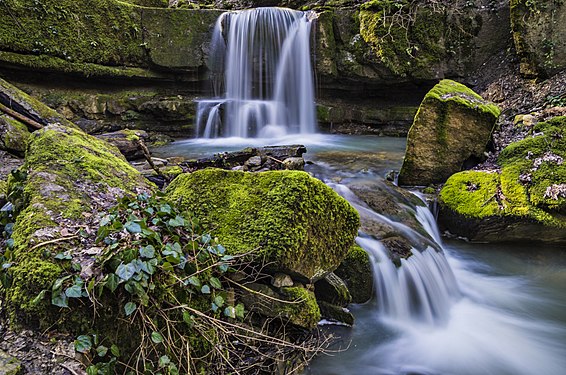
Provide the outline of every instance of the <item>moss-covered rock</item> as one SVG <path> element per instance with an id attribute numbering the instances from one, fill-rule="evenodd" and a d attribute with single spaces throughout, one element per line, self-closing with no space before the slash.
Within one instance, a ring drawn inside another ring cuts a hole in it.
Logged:
<path id="1" fill-rule="evenodd" d="M 500 114 L 500 109 L 495 105 L 485 101 L 477 94 L 462 84 L 449 80 L 441 80 L 424 98 L 416 115 L 408 136 L 406 152 L 399 176 L 399 183 L 403 185 L 427 185 L 444 181 L 452 174 L 472 166 L 483 158 L 491 133 Z"/>
<path id="2" fill-rule="evenodd" d="M 315 283 L 315 295 L 318 301 L 324 301 L 334 305 L 341 306 L 343 307 L 348 305 L 352 300 L 348 287 L 340 277 L 333 273 L 329 273 L 323 278 Z"/>
<path id="3" fill-rule="evenodd" d="M 0 50 L 18 55 L 1 55 L 0 59 L 7 58 L 6 62 L 16 65 L 31 66 L 48 70 L 89 75 L 81 71 L 81 63 L 91 74 L 106 76 L 122 76 L 153 77 L 150 72 L 113 69 L 117 66 L 143 68 L 158 66 L 194 70 L 204 66 L 206 60 L 203 56 L 203 44 L 208 42 L 210 30 L 220 12 L 207 10 L 167 9 L 165 0 L 134 0 L 127 2 L 115 0 L 88 0 L 81 2 L 66 0 L 58 1 L 8 0 L 2 3 L 7 11 L 0 13 Z"/>
<path id="4" fill-rule="evenodd" d="M 67 127 L 76 128 L 76 126 L 54 110 L 43 103 L 2 79 L 0 77 L 0 103 L 13 110 L 43 125 L 46 125 L 52 123 L 58 123 Z"/>
<path id="5" fill-rule="evenodd" d="M 566 242 L 566 220 L 564 216 L 566 212 L 566 166 L 562 163 L 566 155 L 566 143 L 563 138 L 566 127 L 566 117 L 558 117 L 536 125 L 532 136 L 511 144 L 502 151 L 499 157 L 501 168 L 499 172 L 472 171 L 457 173 L 448 179 L 440 194 L 441 210 L 439 221 L 453 233 L 467 237 L 472 240 L 509 241 L 526 239 L 535 241 L 558 242 Z"/>
<path id="6" fill-rule="evenodd" d="M 30 134 L 26 126 L 12 117 L 5 115 L 0 115 L 0 150 L 8 151 L 16 154 L 22 156 L 25 152 Z"/>
<path id="7" fill-rule="evenodd" d="M 308 280 L 316 279 L 336 268 L 344 258 L 357 233 L 359 218 L 357 212 L 342 198 L 320 181 L 301 171 L 277 171 L 256 173 L 207 169 L 190 174 L 179 175 L 169 186 L 167 192 L 172 201 L 193 213 L 211 228 L 230 253 L 239 254 L 253 251 L 257 258 L 267 262 L 271 268 Z"/>
<path id="8" fill-rule="evenodd" d="M 364 303 L 370 300 L 373 295 L 373 279 L 372 268 L 369 256 L 362 248 L 357 245 L 353 245 L 350 249 L 345 259 L 335 271 L 336 275 L 340 277 L 344 281 L 347 286 L 352 298 L 352 302 L 357 303 Z"/>
<path id="9" fill-rule="evenodd" d="M 247 308 L 266 317 L 274 317 L 281 318 L 297 326 L 309 329 L 315 328 L 320 318 L 320 311 L 313 292 L 299 286 L 281 288 L 279 293 L 275 292 L 272 288 L 266 285 L 257 283 L 251 283 L 246 285 L 247 290 L 242 291 L 242 300 Z"/>
<path id="10" fill-rule="evenodd" d="M 26 180 L 16 181 L 13 177 L 9 182 L 10 191 L 23 185 L 23 193 L 18 204 L 21 209 L 17 216 L 12 235 L 14 263 L 10 270 L 13 287 L 6 289 L 6 305 L 16 322 L 34 323 L 46 327 L 56 322 L 60 317 L 55 307 L 45 300 L 36 299 L 40 292 L 52 285 L 62 272 L 61 263 L 54 260 L 53 255 L 65 250 L 81 250 L 81 237 L 73 234 L 81 228 L 90 226 L 99 219 L 97 213 L 108 209 L 120 196 L 153 189 L 134 168 L 130 166 L 116 148 L 78 130 L 57 125 L 51 125 L 32 133 L 23 169 L 27 174 Z"/>
<path id="11" fill-rule="evenodd" d="M 540 76 L 544 77 L 552 75 L 560 71 L 566 67 L 566 42 L 563 36 L 566 32 L 566 4 L 561 1 L 546 1 L 510 0 L 511 22 L 514 44 L 521 61 L 520 70 L 523 75 L 529 77 Z"/>

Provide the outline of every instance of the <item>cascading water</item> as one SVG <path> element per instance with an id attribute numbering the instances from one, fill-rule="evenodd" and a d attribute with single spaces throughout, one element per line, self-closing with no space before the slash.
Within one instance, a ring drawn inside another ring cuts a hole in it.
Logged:
<path id="1" fill-rule="evenodd" d="M 533 311 L 539 314 L 540 305 L 553 306 L 517 278 L 484 275 L 476 268 L 484 266 L 465 259 L 459 259 L 430 247 L 421 252 L 414 249 L 411 257 L 402 261 L 400 267 L 396 267 L 379 241 L 361 234 L 356 242 L 369 253 L 373 263 L 376 294 L 376 302 L 367 306 L 360 306 L 358 312 L 369 314 L 360 333 L 362 338 L 353 346 L 364 349 L 349 350 L 353 357 L 350 362 L 346 354 L 326 363 L 308 374 L 331 374 L 429 375 L 563 375 L 566 368 L 566 332 L 560 324 L 532 318 Z M 415 207 L 415 216 L 431 237 L 443 247 L 434 217 L 426 207 Z M 359 210 L 362 222 L 371 210 L 343 185 L 330 185 L 340 194 L 351 202 Z"/>
<path id="2" fill-rule="evenodd" d="M 224 13 L 216 23 L 211 46 L 211 67 L 216 98 L 198 101 L 197 116 L 197 137 L 211 138 L 222 137 L 255 137 L 268 138 L 297 133 L 314 133 L 316 128 L 313 80 L 310 45 L 310 32 L 314 13 L 296 11 L 283 8 L 258 8 L 236 12 Z"/>

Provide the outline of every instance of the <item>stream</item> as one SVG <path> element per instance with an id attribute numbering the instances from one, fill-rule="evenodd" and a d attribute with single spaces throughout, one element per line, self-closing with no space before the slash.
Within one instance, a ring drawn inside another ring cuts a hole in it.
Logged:
<path id="1" fill-rule="evenodd" d="M 340 337 L 328 354 L 318 356 L 304 372 L 309 375 L 356 374 L 451 375 L 560 375 L 566 372 L 566 250 L 538 244 L 471 244 L 463 241 L 447 240 L 443 243 L 445 258 L 437 259 L 437 254 L 422 254 L 412 257 L 397 271 L 387 259 L 380 259 L 379 242 L 369 238 L 359 238 L 357 242 L 373 256 L 376 272 L 383 273 L 384 282 L 397 286 L 388 287 L 392 305 L 404 304 L 395 300 L 405 298 L 409 303 L 419 298 L 397 287 L 407 280 L 422 293 L 427 305 L 418 311 L 410 307 L 387 310 L 377 305 L 377 297 L 365 304 L 349 306 L 356 319 L 354 327 L 326 326 L 322 327 Z M 406 139 L 368 136 L 349 136 L 316 134 L 272 140 L 242 138 L 183 140 L 153 151 L 156 156 L 182 155 L 189 158 L 208 156 L 217 152 L 238 150 L 248 146 L 302 143 L 307 147 L 306 170 L 328 183 L 337 183 L 359 179 L 380 179 L 390 170 L 401 168 Z M 422 219 L 431 232 L 433 238 L 439 238 L 432 216 L 427 212 Z"/>

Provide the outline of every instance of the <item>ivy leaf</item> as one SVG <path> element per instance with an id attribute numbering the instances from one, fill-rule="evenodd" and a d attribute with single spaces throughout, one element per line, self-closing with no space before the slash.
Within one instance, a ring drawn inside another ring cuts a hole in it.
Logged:
<path id="1" fill-rule="evenodd" d="M 188 283 L 196 287 L 200 287 L 201 285 L 200 279 L 196 276 L 192 276 L 187 279 Z"/>
<path id="2" fill-rule="evenodd" d="M 109 274 L 107 279 L 105 283 L 105 286 L 112 292 L 114 292 L 117 288 L 120 281 L 118 276 L 116 274 L 112 273 L 110 274 Z"/>
<path id="3" fill-rule="evenodd" d="M 108 350 L 108 348 L 102 345 L 101 345 L 96 348 L 97 355 L 100 357 L 104 357 L 107 354 Z"/>
<path id="4" fill-rule="evenodd" d="M 137 307 L 136 303 L 132 302 L 128 302 L 124 307 L 125 312 L 126 316 L 128 316 L 132 314 L 135 311 Z"/>
<path id="5" fill-rule="evenodd" d="M 62 253 L 58 253 L 54 258 L 58 260 L 71 260 L 72 258 L 73 257 L 69 254 Z"/>
<path id="6" fill-rule="evenodd" d="M 32 305 L 36 305 L 38 303 L 44 298 L 47 291 L 45 289 L 41 291 L 31 302 Z"/>
<path id="7" fill-rule="evenodd" d="M 51 303 L 56 306 L 61 307 L 68 307 L 68 300 L 67 296 L 59 291 L 59 293 L 57 294 L 52 294 L 52 298 Z"/>
<path id="8" fill-rule="evenodd" d="M 170 364 L 170 358 L 166 355 L 164 355 L 159 358 L 159 367 L 164 367 Z"/>
<path id="9" fill-rule="evenodd" d="M 206 284 L 201 287 L 201 293 L 206 294 L 210 294 L 211 292 L 210 287 Z"/>
<path id="10" fill-rule="evenodd" d="M 240 303 L 236 305 L 235 310 L 235 314 L 238 318 L 243 319 L 245 311 L 244 306 L 242 303 Z"/>
<path id="11" fill-rule="evenodd" d="M 229 306 L 224 309 L 224 314 L 226 317 L 235 318 L 235 308 L 233 306 Z"/>
<path id="12" fill-rule="evenodd" d="M 168 204 L 164 204 L 160 206 L 159 212 L 164 213 L 170 214 L 171 212 L 171 206 Z"/>
<path id="13" fill-rule="evenodd" d="M 140 225 L 139 224 L 132 221 L 129 221 L 125 223 L 124 227 L 128 232 L 133 233 L 141 233 L 142 230 Z"/>
<path id="14" fill-rule="evenodd" d="M 155 249 L 152 245 L 148 245 L 144 247 L 141 247 L 139 251 L 140 255 L 140 256 L 145 258 L 150 259 L 155 257 Z"/>
<path id="15" fill-rule="evenodd" d="M 77 337 L 77 338 L 74 342 L 74 346 L 76 351 L 81 353 L 85 353 L 91 350 L 92 348 L 92 342 L 90 336 L 85 335 L 81 335 Z"/>
<path id="16" fill-rule="evenodd" d="M 222 307 L 224 305 L 225 301 L 223 297 L 219 295 L 214 298 L 214 305 L 215 303 L 218 307 Z"/>
<path id="17" fill-rule="evenodd" d="M 163 342 L 163 338 L 161 334 L 159 332 L 153 331 L 151 334 L 151 339 L 154 343 L 158 344 Z"/>
<path id="18" fill-rule="evenodd" d="M 130 263 L 126 265 L 125 264 L 121 263 L 116 270 L 116 275 L 126 282 L 128 280 L 134 275 L 135 271 L 135 267 Z"/>
<path id="19" fill-rule="evenodd" d="M 191 328 L 194 323 L 192 315 L 187 311 L 184 311 L 183 314 L 183 321 L 190 326 Z"/>
<path id="20" fill-rule="evenodd" d="M 174 219 L 170 219 L 167 223 L 169 226 L 174 227 L 178 227 L 183 226 L 185 225 L 185 221 L 182 216 L 177 215 Z"/>
<path id="21" fill-rule="evenodd" d="M 82 297 L 82 287 L 79 285 L 73 285 L 65 290 L 65 295 L 70 298 L 78 298 Z"/>
<path id="22" fill-rule="evenodd" d="M 113 356 L 118 357 L 120 356 L 120 351 L 117 345 L 113 344 L 110 348 L 110 350 Z"/>
<path id="23" fill-rule="evenodd" d="M 221 273 L 225 273 L 228 269 L 229 268 L 228 264 L 224 263 L 222 263 L 218 265 L 218 269 Z"/>
<path id="24" fill-rule="evenodd" d="M 221 289 L 222 287 L 221 283 L 219 279 L 215 277 L 211 277 L 209 280 L 210 283 L 213 288 L 217 289 Z"/>

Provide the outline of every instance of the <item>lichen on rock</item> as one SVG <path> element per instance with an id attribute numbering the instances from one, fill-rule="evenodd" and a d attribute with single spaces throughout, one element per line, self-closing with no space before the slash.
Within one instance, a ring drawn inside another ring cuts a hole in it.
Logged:
<path id="1" fill-rule="evenodd" d="M 270 267 L 307 281 L 319 278 L 337 267 L 346 255 L 357 233 L 359 216 L 349 203 L 320 181 L 301 171 L 276 171 L 256 173 L 207 169 L 190 174 L 179 175 L 169 186 L 167 192 L 172 201 L 193 213 L 207 225 L 232 255 L 253 252 L 256 259 L 261 259 Z"/>
<path id="2" fill-rule="evenodd" d="M 480 96 L 464 85 L 450 80 L 443 80 L 427 93 L 420 106 L 408 135 L 406 152 L 399 176 L 399 183 L 403 185 L 426 185 L 443 182 L 452 174 L 471 167 L 482 159 L 492 132 L 500 113 L 500 109 L 495 105 L 484 100 Z"/>

